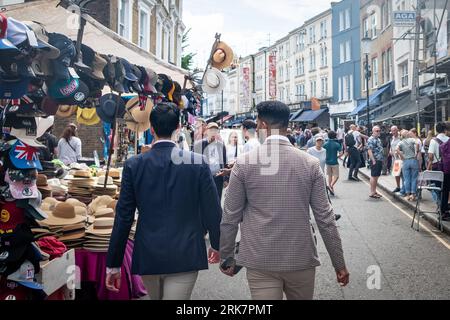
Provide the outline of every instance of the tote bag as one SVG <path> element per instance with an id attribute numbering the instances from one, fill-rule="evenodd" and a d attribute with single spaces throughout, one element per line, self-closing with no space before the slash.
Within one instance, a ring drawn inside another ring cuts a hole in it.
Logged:
<path id="1" fill-rule="evenodd" d="M 392 173 L 394 177 L 398 177 L 401 176 L 402 169 L 403 165 L 403 161 L 401 160 L 395 160 L 393 166 Z"/>

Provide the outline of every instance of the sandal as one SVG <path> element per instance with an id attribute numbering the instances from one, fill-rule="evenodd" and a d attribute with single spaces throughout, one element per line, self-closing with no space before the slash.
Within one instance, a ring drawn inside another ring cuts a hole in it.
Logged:
<path id="1" fill-rule="evenodd" d="M 370 195 L 369 197 L 375 199 L 379 199 L 382 197 L 376 194 L 372 194 L 374 195 Z"/>

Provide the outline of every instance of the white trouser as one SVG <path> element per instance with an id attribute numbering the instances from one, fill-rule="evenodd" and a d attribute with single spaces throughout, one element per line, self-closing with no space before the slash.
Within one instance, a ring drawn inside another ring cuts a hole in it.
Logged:
<path id="1" fill-rule="evenodd" d="M 163 275 L 154 275 L 142 276 L 142 279 L 147 290 L 151 300 L 190 300 L 198 275 L 198 271 L 194 272 Z"/>

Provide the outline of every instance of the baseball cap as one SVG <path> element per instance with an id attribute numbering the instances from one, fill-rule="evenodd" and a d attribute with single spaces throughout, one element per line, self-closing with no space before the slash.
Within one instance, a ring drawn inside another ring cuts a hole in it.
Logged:
<path id="1" fill-rule="evenodd" d="M 314 137 L 316 141 L 319 140 L 325 141 L 324 140 L 324 136 L 322 134 L 318 134 Z"/>
<path id="2" fill-rule="evenodd" d="M 26 94 L 28 90 L 28 86 L 30 82 L 30 78 L 25 77 L 21 78 L 12 80 L 0 79 L 0 99 L 19 99 Z"/>
<path id="3" fill-rule="evenodd" d="M 219 127 L 217 123 L 213 122 L 212 122 L 207 125 L 207 129 L 213 129 L 211 128 L 219 129 Z"/>
<path id="4" fill-rule="evenodd" d="M 49 88 L 49 94 L 52 98 L 56 99 L 63 104 L 74 105 L 78 105 L 83 104 L 85 100 L 89 97 L 89 89 L 84 82 L 78 79 L 71 77 L 67 80 L 58 80 L 52 83 Z"/>
<path id="5" fill-rule="evenodd" d="M 17 282 L 22 285 L 31 289 L 38 290 L 43 290 L 43 286 L 35 281 L 35 270 L 34 265 L 29 261 L 27 260 L 23 262 L 23 263 L 17 271 L 9 275 L 6 279 Z"/>
<path id="6" fill-rule="evenodd" d="M 18 227 L 21 224 L 25 223 L 25 213 L 24 209 L 18 207 L 16 201 L 11 202 L 6 202 L 0 206 L 0 233 L 10 233 Z"/>
<path id="7" fill-rule="evenodd" d="M 5 180 L 9 185 L 11 194 L 14 199 L 29 199 L 38 198 L 38 194 L 39 192 L 36 183 L 36 179 L 21 180 L 12 181 L 9 174 L 9 169 L 8 169 L 5 176 Z"/>
<path id="8" fill-rule="evenodd" d="M 38 154 L 37 149 L 19 140 L 17 140 L 11 148 L 9 154 L 9 158 L 14 167 L 18 169 L 35 169 L 42 170 L 41 164 L 38 158 Z"/>

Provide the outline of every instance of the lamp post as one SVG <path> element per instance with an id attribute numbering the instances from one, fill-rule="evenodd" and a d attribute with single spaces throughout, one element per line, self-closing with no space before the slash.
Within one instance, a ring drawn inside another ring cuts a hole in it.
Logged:
<path id="1" fill-rule="evenodd" d="M 367 123 L 368 133 L 370 134 L 372 128 L 370 118 L 370 107 L 369 86 L 369 81 L 371 77 L 371 73 L 369 61 L 369 55 L 371 51 L 371 41 L 372 43 L 371 37 L 370 39 L 366 33 L 366 36 L 362 39 L 361 40 L 361 46 L 362 52 L 365 56 L 365 77 L 366 83 L 367 115 Z"/>

